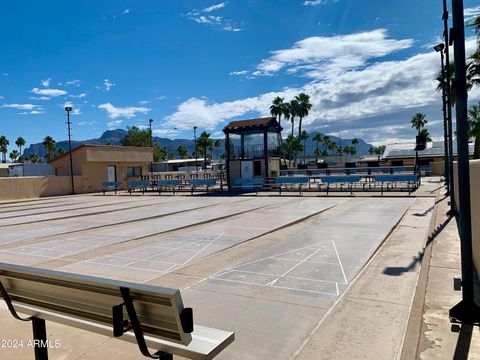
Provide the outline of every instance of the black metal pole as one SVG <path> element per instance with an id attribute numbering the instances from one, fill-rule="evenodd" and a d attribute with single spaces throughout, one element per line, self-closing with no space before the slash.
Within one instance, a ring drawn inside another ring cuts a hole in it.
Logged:
<path id="1" fill-rule="evenodd" d="M 153 147 L 153 142 L 152 129 L 152 125 L 153 119 L 149 119 L 149 143 L 150 147 Z M 152 162 L 150 164 L 150 172 L 153 179 L 153 159 Z"/>
<path id="2" fill-rule="evenodd" d="M 198 176 L 198 161 L 197 146 L 196 131 L 197 127 L 195 125 L 194 128 L 194 143 L 195 159 L 195 163 L 197 178 Z"/>
<path id="3" fill-rule="evenodd" d="M 474 300 L 474 286 L 473 277 L 474 273 L 472 251 L 471 211 L 470 202 L 470 180 L 468 136 L 468 126 L 466 72 L 465 41 L 465 37 L 463 7 L 463 0 L 452 0 L 452 6 L 454 45 L 454 53 L 456 88 L 456 113 L 457 135 L 459 201 L 458 208 L 458 226 L 460 238 L 461 252 L 462 278 L 462 300 L 450 310 L 450 317 L 451 321 L 471 324 L 480 322 L 480 309 Z"/>
<path id="4" fill-rule="evenodd" d="M 448 127 L 447 131 L 449 140 L 448 143 L 449 167 L 449 181 L 450 209 L 447 213 L 447 215 L 453 216 L 457 215 L 455 200 L 455 191 L 453 171 L 453 162 L 454 158 L 453 147 L 453 137 L 452 114 L 452 105 L 451 82 L 449 48 L 450 45 L 449 40 L 448 16 L 449 17 L 447 6 L 447 1 L 443 0 L 443 13 L 442 17 L 444 25 L 445 55 L 445 61 L 446 65 L 445 69 L 446 83 L 447 107 L 447 115 Z"/>
<path id="5" fill-rule="evenodd" d="M 447 121 L 448 123 L 447 116 L 447 112 L 446 91 L 445 80 L 446 82 L 445 71 L 445 64 L 444 59 L 443 48 L 440 52 L 441 58 L 441 65 L 442 97 L 442 111 L 443 115 L 444 135 L 444 168 L 445 184 L 447 188 L 447 193 L 444 195 L 448 196 L 450 195 L 449 186 L 449 163 L 448 138 Z"/>
<path id="6" fill-rule="evenodd" d="M 73 166 L 72 151 L 71 140 L 71 127 L 70 116 L 70 112 L 72 109 L 71 107 L 67 106 L 65 109 L 67 113 L 67 120 L 68 132 L 69 150 L 70 170 L 72 192 L 72 195 L 76 194 L 75 193 L 74 181 Z"/>
<path id="7" fill-rule="evenodd" d="M 32 317 L 32 323 L 34 344 L 34 348 L 35 360 L 48 360 L 48 347 L 46 329 L 45 320 L 36 317 Z"/>

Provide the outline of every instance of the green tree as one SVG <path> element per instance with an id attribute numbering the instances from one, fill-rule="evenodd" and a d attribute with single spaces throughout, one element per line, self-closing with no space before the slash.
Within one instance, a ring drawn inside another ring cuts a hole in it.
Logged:
<path id="1" fill-rule="evenodd" d="M 316 147 L 314 153 L 314 154 L 316 158 L 316 162 L 318 162 L 318 158 L 321 154 L 321 152 L 319 148 L 319 143 L 322 142 L 323 142 L 323 135 L 320 133 L 315 133 L 315 134 L 312 139 L 312 140 L 316 142 Z"/>
<path id="2" fill-rule="evenodd" d="M 295 136 L 291 135 L 288 135 L 287 139 L 286 139 L 284 144 L 285 152 L 286 156 L 289 161 L 291 167 L 291 161 L 293 160 L 297 153 L 303 150 L 303 147 L 299 138 Z"/>
<path id="3" fill-rule="evenodd" d="M 18 137 L 15 142 L 16 146 L 17 144 L 19 155 L 20 153 L 20 157 L 22 157 L 22 148 L 25 146 L 26 142 L 24 138 L 22 137 Z"/>
<path id="4" fill-rule="evenodd" d="M 272 105 L 270 107 L 270 112 L 272 116 L 277 117 L 279 123 L 281 126 L 281 119 L 284 114 L 284 109 L 285 105 L 284 100 L 285 99 L 278 96 L 272 101 Z"/>
<path id="5" fill-rule="evenodd" d="M 4 136 L 0 136 L 0 151 L 2 154 L 2 163 L 6 163 L 6 155 L 8 151 L 9 140 Z"/>
<path id="6" fill-rule="evenodd" d="M 12 162 L 17 162 L 15 161 L 19 158 L 20 154 L 17 150 L 12 150 L 9 155 L 9 159 L 10 158 Z"/>
<path id="7" fill-rule="evenodd" d="M 299 118 L 299 129 L 298 136 L 301 137 L 302 131 L 302 121 L 304 117 L 308 116 L 310 109 L 311 111 L 312 105 L 310 102 L 310 96 L 304 93 L 301 93 L 295 97 L 295 99 L 298 103 L 298 107 L 296 113 Z"/>
<path id="8" fill-rule="evenodd" d="M 353 154 L 351 155 L 356 155 L 357 151 L 357 150 L 356 146 L 359 142 L 358 138 L 353 138 L 351 142 L 352 144 Z"/>
<path id="9" fill-rule="evenodd" d="M 216 159 L 219 159 L 219 150 L 221 146 L 221 141 L 219 139 L 215 139 L 217 140 L 214 140 L 213 145 L 216 150 Z"/>
<path id="10" fill-rule="evenodd" d="M 421 132 L 421 131 L 425 126 L 425 125 L 429 122 L 425 119 L 426 115 L 422 113 L 416 113 L 411 119 L 411 127 L 416 129 L 418 133 L 419 136 Z"/>
<path id="11" fill-rule="evenodd" d="M 64 148 L 63 147 L 59 147 L 58 149 L 57 147 L 56 156 L 57 157 L 63 156 L 62 155 L 66 152 Z"/>
<path id="12" fill-rule="evenodd" d="M 127 146 L 148 147 L 150 144 L 150 133 L 148 129 L 142 130 L 135 126 L 127 127 L 127 133 L 121 141 L 122 146 Z"/>
<path id="13" fill-rule="evenodd" d="M 475 138 L 474 147 L 474 159 L 480 159 L 480 103 L 469 108 L 468 113 L 469 137 Z"/>
<path id="14" fill-rule="evenodd" d="M 309 135 L 305 130 L 301 132 L 300 139 L 302 142 L 303 140 L 303 163 L 306 163 L 306 142 L 309 137 Z"/>
<path id="15" fill-rule="evenodd" d="M 208 150 L 211 145 L 212 141 L 210 138 L 210 134 L 205 131 L 203 131 L 197 141 L 197 147 L 198 151 L 200 151 L 204 158 L 204 169 L 208 168 L 207 167 L 207 158 Z"/>
<path id="16" fill-rule="evenodd" d="M 427 128 L 422 128 L 420 131 L 419 135 L 423 136 L 426 140 L 427 142 L 431 142 L 432 140 L 432 139 L 429 132 Z"/>
<path id="17" fill-rule="evenodd" d="M 166 146 L 158 146 L 158 144 L 154 144 L 154 149 L 153 156 L 154 162 L 165 161 L 167 158 L 167 151 Z"/>
<path id="18" fill-rule="evenodd" d="M 187 156 L 188 152 L 187 148 L 183 145 L 181 145 L 177 147 L 177 152 L 179 155 L 180 159 L 185 159 Z"/>
<path id="19" fill-rule="evenodd" d="M 42 144 L 44 145 L 45 149 L 47 152 L 46 157 L 48 161 L 51 161 L 54 157 L 56 149 L 56 143 L 54 139 L 50 136 L 46 136 L 43 141 Z"/>
<path id="20" fill-rule="evenodd" d="M 299 104 L 297 100 L 295 99 L 287 103 L 288 112 L 290 121 L 291 121 L 291 127 L 292 125 L 291 133 L 292 137 L 294 135 L 294 131 L 295 117 L 298 116 L 299 110 Z"/>
<path id="21" fill-rule="evenodd" d="M 41 163 L 41 159 L 37 154 L 33 153 L 32 153 L 28 156 L 28 160 L 32 163 Z"/>

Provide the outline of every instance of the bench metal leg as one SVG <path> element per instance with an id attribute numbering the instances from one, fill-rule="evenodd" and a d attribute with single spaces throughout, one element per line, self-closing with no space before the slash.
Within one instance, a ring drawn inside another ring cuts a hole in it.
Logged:
<path id="1" fill-rule="evenodd" d="M 35 360 L 48 360 L 48 348 L 46 330 L 45 320 L 36 317 L 32 317 L 32 324 L 33 332 L 34 346 Z"/>

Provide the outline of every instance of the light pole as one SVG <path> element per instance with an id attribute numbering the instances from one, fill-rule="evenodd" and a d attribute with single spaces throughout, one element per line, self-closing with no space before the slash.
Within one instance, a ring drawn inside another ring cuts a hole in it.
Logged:
<path id="1" fill-rule="evenodd" d="M 453 137 L 452 114 L 452 105 L 451 82 L 449 48 L 450 45 L 448 19 L 449 16 L 447 6 L 447 0 L 443 0 L 443 13 L 442 17 L 444 28 L 444 32 L 443 30 L 445 49 L 444 47 L 446 68 L 445 69 L 446 86 L 447 112 L 447 123 L 448 127 L 447 131 L 448 139 L 449 169 L 449 181 L 450 189 L 449 187 L 450 199 L 450 209 L 446 214 L 450 216 L 456 216 L 458 213 L 455 207 L 455 194 L 454 187 L 453 164 L 454 155 L 453 152 Z"/>
<path id="2" fill-rule="evenodd" d="M 71 141 L 71 131 L 70 112 L 72 111 L 72 107 L 71 106 L 67 106 L 66 105 L 65 110 L 67 113 L 67 122 L 68 134 L 69 150 L 70 170 L 71 181 L 72 195 L 76 194 L 75 193 L 74 183 L 73 166 L 72 152 Z"/>
<path id="3" fill-rule="evenodd" d="M 194 143 L 195 161 L 196 173 L 198 177 L 198 166 L 197 161 L 198 163 L 197 145 L 197 141 L 196 134 L 197 126 L 194 126 Z"/>
<path id="4" fill-rule="evenodd" d="M 470 195 L 470 175 L 469 160 L 468 127 L 466 72 L 465 43 L 465 38 L 463 4 L 463 0 L 452 0 L 452 7 L 454 46 L 455 77 L 456 93 L 456 112 L 457 134 L 458 169 L 458 186 L 459 191 L 458 222 L 458 229 L 460 237 L 462 277 L 461 281 L 462 295 L 462 300 L 449 311 L 450 320 L 468 324 L 474 324 L 480 322 L 480 307 L 475 303 L 473 274 L 474 276 L 472 246 L 472 229 Z"/>
<path id="5" fill-rule="evenodd" d="M 149 146 L 152 147 L 153 147 L 153 139 L 152 128 L 152 124 L 154 120 L 153 119 L 149 119 Z M 150 164 L 150 172 L 153 178 L 153 159 L 152 162 Z"/>
<path id="6" fill-rule="evenodd" d="M 447 105 L 446 101 L 445 72 L 444 55 L 443 51 L 445 47 L 444 43 L 440 43 L 434 47 L 435 51 L 440 53 L 441 59 L 441 75 L 440 79 L 442 86 L 442 111 L 443 115 L 444 135 L 444 164 L 445 184 L 447 188 L 447 193 L 444 195 L 448 196 L 450 195 L 449 186 L 449 164 L 448 157 L 449 159 L 448 148 L 447 120 L 447 108 L 446 110 Z"/>

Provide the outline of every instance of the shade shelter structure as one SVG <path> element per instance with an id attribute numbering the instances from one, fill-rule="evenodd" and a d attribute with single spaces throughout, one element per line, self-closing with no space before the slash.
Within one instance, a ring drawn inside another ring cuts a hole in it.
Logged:
<path id="1" fill-rule="evenodd" d="M 230 122 L 223 130 L 226 137 L 225 141 L 226 151 L 226 163 L 227 177 L 230 190 L 235 179 L 262 178 L 266 181 L 270 177 L 275 177 L 279 175 L 280 165 L 280 157 L 281 135 L 282 128 L 275 117 L 267 117 L 263 118 L 242 120 Z"/>

